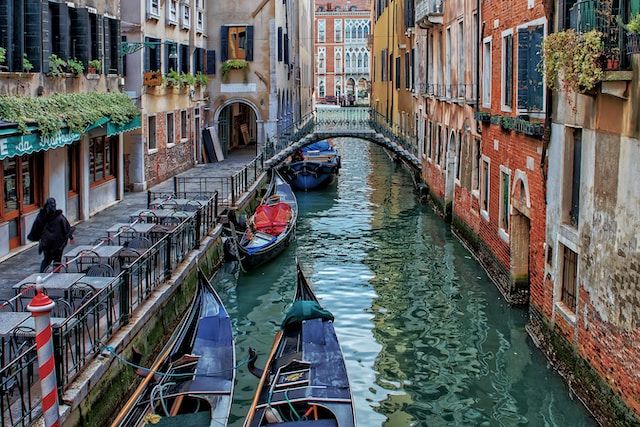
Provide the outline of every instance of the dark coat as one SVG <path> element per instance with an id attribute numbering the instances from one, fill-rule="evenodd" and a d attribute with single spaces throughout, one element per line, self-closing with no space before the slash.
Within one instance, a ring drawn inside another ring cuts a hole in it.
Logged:
<path id="1" fill-rule="evenodd" d="M 71 239 L 75 228 L 70 226 L 69 222 L 63 214 L 61 210 L 57 210 L 51 214 L 47 214 L 44 209 L 41 209 L 34 222 L 31 230 L 27 238 L 32 241 L 39 241 L 39 253 L 46 252 L 50 252 L 64 249 L 67 243 L 68 239 Z"/>

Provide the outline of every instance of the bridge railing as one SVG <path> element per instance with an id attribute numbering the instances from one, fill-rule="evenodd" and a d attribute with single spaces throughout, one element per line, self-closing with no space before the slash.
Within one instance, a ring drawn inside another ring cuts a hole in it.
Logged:
<path id="1" fill-rule="evenodd" d="M 419 157 L 417 141 L 417 136 L 414 129 L 404 129 L 399 126 L 399 124 L 390 122 L 387 117 L 381 114 L 376 111 L 372 111 L 370 125 L 373 129 L 387 137 L 398 144 L 408 152 L 418 159 Z"/>
<path id="2" fill-rule="evenodd" d="M 333 130 L 343 131 L 348 130 L 360 131 L 370 129 L 371 113 L 371 109 L 367 107 L 356 107 L 338 108 L 321 108 L 316 111 L 316 117 L 315 130 L 329 132 Z"/>

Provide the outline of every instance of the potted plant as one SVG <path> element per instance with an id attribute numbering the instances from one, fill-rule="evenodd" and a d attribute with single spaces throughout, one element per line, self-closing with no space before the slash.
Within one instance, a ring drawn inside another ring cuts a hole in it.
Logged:
<path id="1" fill-rule="evenodd" d="M 228 79 L 229 73 L 233 70 L 244 70 L 244 78 L 245 84 L 248 80 L 248 70 L 249 64 L 246 60 L 240 59 L 229 59 L 222 64 L 221 69 L 222 76 L 222 80 L 226 82 Z"/>
<path id="2" fill-rule="evenodd" d="M 28 58 L 26 54 L 23 54 L 22 63 L 22 65 L 23 71 L 29 73 L 33 69 L 33 65 Z"/>
<path id="3" fill-rule="evenodd" d="M 181 77 L 180 73 L 172 69 L 166 74 L 167 75 L 164 77 L 164 81 L 168 87 L 179 87 L 181 83 Z"/>
<path id="4" fill-rule="evenodd" d="M 181 73 L 180 76 L 180 83 L 181 87 L 185 87 L 194 86 L 196 82 L 196 79 L 194 75 L 189 73 Z"/>
<path id="5" fill-rule="evenodd" d="M 100 74 L 101 72 L 102 63 L 99 59 L 96 59 L 89 61 L 87 70 L 89 74 Z"/>
<path id="6" fill-rule="evenodd" d="M 198 72 L 195 76 L 195 85 L 198 87 L 206 87 L 208 83 L 208 78 L 204 73 L 200 72 Z"/>
<path id="7" fill-rule="evenodd" d="M 60 58 L 55 54 L 51 54 L 49 57 L 49 76 L 54 77 L 63 77 L 65 73 L 66 62 Z"/>
<path id="8" fill-rule="evenodd" d="M 4 71 L 7 68 L 6 65 L 4 65 L 6 61 L 6 49 L 2 47 L 0 47 L 0 70 Z"/>
<path id="9" fill-rule="evenodd" d="M 69 69 L 75 76 L 79 76 L 79 75 L 84 73 L 84 66 L 81 62 L 74 58 L 67 60 L 67 65 Z"/>

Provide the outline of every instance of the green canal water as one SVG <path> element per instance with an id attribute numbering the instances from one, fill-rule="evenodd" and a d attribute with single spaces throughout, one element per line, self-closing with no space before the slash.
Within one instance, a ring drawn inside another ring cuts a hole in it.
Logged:
<path id="1" fill-rule="evenodd" d="M 346 360 L 359 426 L 417 426 L 474 425 L 589 426 L 595 424 L 581 404 L 572 397 L 562 380 L 548 365 L 542 354 L 532 344 L 525 331 L 527 312 L 507 305 L 479 265 L 447 229 L 443 221 L 415 199 L 409 174 L 391 162 L 382 149 L 358 140 L 340 140 L 337 144 L 343 158 L 338 184 L 324 191 L 299 194 L 300 213 L 297 228 L 297 242 L 275 261 L 253 272 L 236 277 L 227 268 L 216 277 L 216 285 L 235 324 L 237 360 L 245 360 L 248 346 L 256 348 L 260 355 L 259 366 L 263 364 L 294 291 L 296 257 L 300 262 L 323 305 L 335 315 L 335 326 Z M 238 370 L 231 422 L 231 426 L 241 426 L 258 382 L 243 366 Z"/>

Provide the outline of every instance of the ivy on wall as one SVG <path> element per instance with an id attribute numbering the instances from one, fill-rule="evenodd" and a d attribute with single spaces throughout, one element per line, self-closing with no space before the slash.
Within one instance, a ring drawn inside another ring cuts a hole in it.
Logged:
<path id="1" fill-rule="evenodd" d="M 121 93 L 73 93 L 69 94 L 57 94 L 46 97 L 30 97 L 0 96 L 0 119 L 17 124 L 22 133 L 29 133 L 27 125 L 36 125 L 42 135 L 49 136 L 66 127 L 72 132 L 83 133 L 86 128 L 104 117 L 110 118 L 115 124 L 120 125 L 127 123 L 140 113 L 138 109 L 126 95 Z"/>

